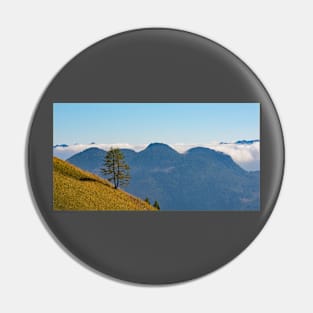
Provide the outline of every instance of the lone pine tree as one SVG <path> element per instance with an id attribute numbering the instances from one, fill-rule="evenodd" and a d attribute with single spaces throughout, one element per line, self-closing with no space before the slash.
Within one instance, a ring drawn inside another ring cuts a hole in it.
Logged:
<path id="1" fill-rule="evenodd" d="M 152 205 L 159 210 L 160 210 L 160 207 L 158 201 L 155 200 L 154 204 Z"/>
<path id="2" fill-rule="evenodd" d="M 118 148 L 110 148 L 110 149 L 107 153 L 104 160 L 104 166 L 101 170 L 104 175 L 107 176 L 109 181 L 113 183 L 115 189 L 118 189 L 120 185 L 121 186 L 126 185 L 129 183 L 130 177 L 129 170 L 130 170 L 129 166 L 125 163 L 124 156 L 120 149 Z"/>

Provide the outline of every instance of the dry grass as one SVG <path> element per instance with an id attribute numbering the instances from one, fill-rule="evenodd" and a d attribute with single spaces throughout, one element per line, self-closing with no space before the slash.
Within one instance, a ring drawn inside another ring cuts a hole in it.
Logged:
<path id="1" fill-rule="evenodd" d="M 156 209 L 142 200 L 131 195 L 121 190 L 116 190 L 108 181 L 90 173 L 82 170 L 64 161 L 54 157 L 53 160 L 53 206 L 54 210 L 81 211 L 125 210 L 148 211 L 156 211 Z"/>

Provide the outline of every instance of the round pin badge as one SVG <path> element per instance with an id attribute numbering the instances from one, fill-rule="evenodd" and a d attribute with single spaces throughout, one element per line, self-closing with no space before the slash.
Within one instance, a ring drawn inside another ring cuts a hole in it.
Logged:
<path id="1" fill-rule="evenodd" d="M 137 283 L 162 284 L 181 282 L 202 276 L 226 264 L 242 252 L 260 232 L 272 211 L 279 193 L 284 169 L 284 147 L 282 131 L 276 110 L 270 97 L 263 85 L 247 65 L 227 49 L 208 39 L 188 32 L 169 29 L 140 29 L 119 34 L 100 41 L 80 53 L 61 69 L 45 91 L 38 105 L 31 123 L 28 141 L 28 172 L 33 195 L 40 213 L 48 227 L 59 241 L 70 253 L 95 270 L 119 279 Z"/>

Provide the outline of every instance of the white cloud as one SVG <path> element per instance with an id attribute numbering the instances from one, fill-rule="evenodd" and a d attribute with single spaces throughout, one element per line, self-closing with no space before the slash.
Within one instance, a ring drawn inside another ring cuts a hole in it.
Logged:
<path id="1" fill-rule="evenodd" d="M 233 160 L 246 170 L 260 170 L 260 142 L 255 142 L 251 144 L 243 144 L 229 143 L 223 144 L 219 143 L 197 144 L 179 144 L 169 145 L 173 148 L 178 152 L 183 153 L 194 147 L 204 147 L 212 149 L 218 151 L 222 152 L 231 156 Z"/>
<path id="2" fill-rule="evenodd" d="M 222 152 L 231 156 L 233 160 L 246 170 L 259 170 L 260 166 L 260 142 L 255 142 L 251 144 L 243 144 L 229 143 L 223 144 L 219 143 L 197 144 L 178 144 L 180 143 L 169 145 L 174 149 L 180 153 L 183 153 L 194 147 L 206 147 L 218 151 Z M 137 145 L 133 145 L 125 143 L 118 143 L 114 144 L 80 144 L 70 145 L 65 147 L 59 146 L 53 149 L 53 154 L 58 157 L 62 159 L 66 159 L 70 157 L 75 154 L 85 150 L 89 148 L 96 147 L 105 150 L 115 147 L 131 149 L 138 152 L 146 148 L 147 144 Z"/>
<path id="3" fill-rule="evenodd" d="M 234 161 L 244 168 L 248 170 L 260 170 L 260 142 L 255 142 L 251 144 L 238 144 L 232 143 L 215 145 L 208 147 L 217 151 L 223 152 L 231 156 Z"/>

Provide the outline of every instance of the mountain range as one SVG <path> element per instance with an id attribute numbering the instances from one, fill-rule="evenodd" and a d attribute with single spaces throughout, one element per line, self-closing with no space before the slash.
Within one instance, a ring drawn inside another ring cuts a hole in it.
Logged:
<path id="1" fill-rule="evenodd" d="M 186 144 L 182 143 L 170 144 L 169 146 L 180 153 L 184 153 L 193 148 L 200 147 L 208 148 L 213 150 L 223 152 L 231 156 L 234 161 L 243 168 L 249 171 L 255 171 L 260 169 L 260 140 L 256 139 L 252 140 L 243 140 L 245 139 L 232 142 L 217 142 L 194 144 Z M 61 159 L 65 160 L 78 153 L 90 148 L 98 148 L 106 151 L 113 147 L 117 147 L 121 149 L 130 149 L 139 152 L 147 148 L 148 144 L 140 144 L 118 143 L 108 144 L 92 142 L 88 144 L 58 144 L 53 146 L 53 155 Z"/>
<path id="2" fill-rule="evenodd" d="M 260 171 L 246 171 L 241 167 L 227 154 L 209 148 L 199 147 L 192 148 L 181 154 L 166 144 L 158 143 L 149 144 L 144 150 L 137 152 L 130 149 L 121 149 L 125 157 L 125 161 L 130 167 L 131 180 L 128 186 L 124 188 L 125 191 L 142 199 L 149 198 L 151 202 L 157 200 L 160 205 L 161 211 L 178 210 L 192 210 L 196 211 L 215 210 L 259 210 L 260 190 Z M 103 165 L 106 151 L 95 147 L 89 148 L 70 157 L 67 161 L 72 164 L 84 170 L 100 176 L 102 175 L 100 169 Z"/>
<path id="3" fill-rule="evenodd" d="M 220 144 L 234 144 L 249 145 L 256 143 L 258 143 L 261 141 L 258 139 L 254 139 L 256 140 L 238 140 L 232 143 L 226 142 L 220 142 Z M 62 146 L 61 144 L 60 146 Z M 66 144 L 65 146 L 67 146 Z"/>

